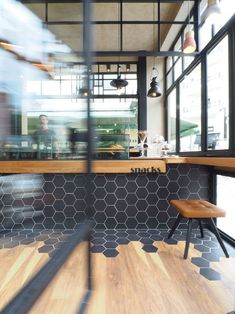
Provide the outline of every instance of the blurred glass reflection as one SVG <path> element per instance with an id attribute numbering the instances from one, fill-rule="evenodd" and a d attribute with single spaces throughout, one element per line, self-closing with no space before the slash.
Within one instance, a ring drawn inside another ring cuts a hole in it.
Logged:
<path id="1" fill-rule="evenodd" d="M 4 229 L 20 228 L 25 227 L 29 227 L 35 225 L 43 216 L 43 208 L 37 208 L 36 204 L 34 204 L 34 200 L 41 197 L 43 194 L 42 185 L 43 187 L 43 179 L 41 175 L 37 174 L 16 174 L 12 175 L 0 176 L 0 197 L 1 201 L 0 220 L 0 226 Z"/>
<path id="2" fill-rule="evenodd" d="M 133 147 L 137 144 L 138 106 L 137 79 L 137 64 L 133 62 L 127 68 L 127 64 L 121 64 L 123 71 L 122 75 L 129 82 L 124 94 L 117 98 L 115 89 L 110 86 L 110 81 L 116 77 L 117 64 L 110 64 L 110 72 L 107 72 L 106 64 L 93 64 L 88 73 L 84 60 L 72 51 L 73 45 L 69 44 L 70 32 L 65 31 L 61 33 L 52 25 L 45 26 L 39 18 L 40 16 L 45 22 L 45 16 L 41 16 L 36 5 L 32 4 L 25 6 L 15 0 L 2 0 L 0 4 L 0 127 L 0 160 L 40 160 L 63 159 L 87 159 L 87 102 L 88 88 L 87 75 L 90 74 L 91 116 L 96 134 L 94 138 L 96 143 L 92 157 L 96 159 L 129 159 L 129 146 Z M 56 5 L 50 4 L 48 14 L 56 15 L 59 9 Z M 76 17 L 82 18 L 82 5 L 75 4 Z M 76 33 L 76 45 L 81 45 L 84 34 Z M 70 47 L 57 38 L 51 31 L 67 36 L 63 38 Z M 41 117 L 45 118 L 47 124 L 42 124 Z M 66 11 L 61 7 L 63 18 Z M 39 4 L 45 9 L 44 4 Z M 75 36 L 74 32 L 71 36 Z"/>

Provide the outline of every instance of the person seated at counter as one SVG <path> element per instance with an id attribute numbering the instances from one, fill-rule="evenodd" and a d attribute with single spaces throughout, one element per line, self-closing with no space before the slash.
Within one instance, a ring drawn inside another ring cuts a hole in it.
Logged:
<path id="1" fill-rule="evenodd" d="M 38 159 L 49 159 L 56 158 L 57 156 L 57 152 L 56 154 L 57 148 L 57 144 L 55 135 L 55 131 L 50 127 L 49 126 L 49 121 L 47 115 L 43 114 L 42 113 L 39 117 L 39 123 L 38 127 L 33 136 L 34 140 L 34 142 L 37 146 L 38 155 Z"/>

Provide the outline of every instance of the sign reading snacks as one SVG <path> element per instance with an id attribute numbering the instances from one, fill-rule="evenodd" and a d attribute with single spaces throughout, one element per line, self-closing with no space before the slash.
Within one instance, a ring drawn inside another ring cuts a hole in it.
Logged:
<path id="1" fill-rule="evenodd" d="M 152 166 L 153 167 L 144 168 L 146 167 L 141 168 L 137 167 L 138 168 L 131 168 L 131 173 L 160 173 L 161 171 L 161 169 L 160 168 L 156 168 Z"/>

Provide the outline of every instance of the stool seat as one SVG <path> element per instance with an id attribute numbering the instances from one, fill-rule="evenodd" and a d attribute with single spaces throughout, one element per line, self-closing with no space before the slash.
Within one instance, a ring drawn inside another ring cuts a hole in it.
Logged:
<path id="1" fill-rule="evenodd" d="M 187 231 L 185 248 L 184 255 L 184 259 L 186 259 L 188 255 L 189 245 L 192 231 L 193 223 L 196 220 L 199 224 L 202 239 L 204 237 L 202 221 L 206 222 L 210 227 L 214 233 L 221 247 L 224 252 L 226 257 L 229 257 L 226 247 L 224 245 L 218 230 L 214 221 L 214 218 L 225 217 L 226 212 L 222 209 L 207 201 L 203 200 L 171 200 L 169 204 L 179 212 L 179 213 L 175 222 L 168 236 L 169 239 L 173 234 L 182 219 L 184 218 L 188 219 L 188 227 Z"/>
<path id="2" fill-rule="evenodd" d="M 225 217 L 226 213 L 224 210 L 204 200 L 171 200 L 170 202 L 171 206 L 175 208 L 183 217 L 190 218 L 210 218 Z"/>

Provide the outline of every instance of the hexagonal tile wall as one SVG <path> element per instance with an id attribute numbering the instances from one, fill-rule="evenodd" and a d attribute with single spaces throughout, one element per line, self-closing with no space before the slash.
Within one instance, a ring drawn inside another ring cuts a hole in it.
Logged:
<path id="1" fill-rule="evenodd" d="M 90 201 L 93 205 L 91 213 L 95 221 L 96 229 L 114 228 L 119 229 L 150 229 L 154 228 L 169 229 L 172 225 L 177 212 L 168 205 L 171 198 L 208 199 L 209 195 L 209 187 L 210 173 L 208 167 L 178 164 L 180 165 L 169 165 L 166 174 L 97 174 L 92 176 Z M 85 217 L 87 198 L 87 176 L 82 174 L 52 174 L 18 175 L 1 175 L 0 188 L 0 229 L 40 229 L 44 228 L 57 229 L 67 228 L 74 229 Z M 183 222 L 180 227 L 185 229 L 186 225 Z"/>

